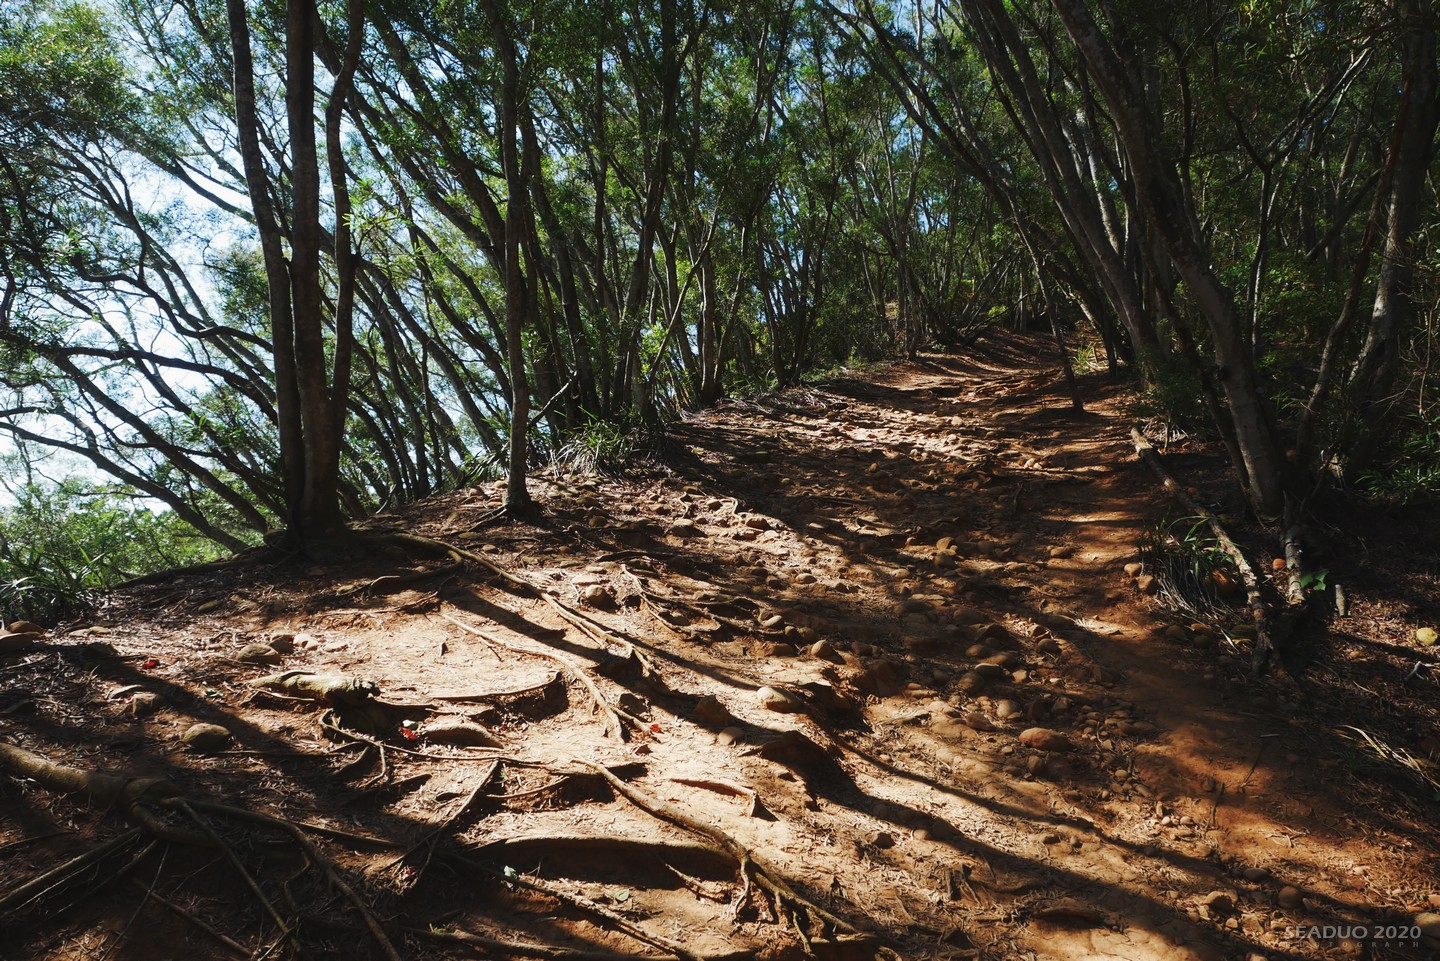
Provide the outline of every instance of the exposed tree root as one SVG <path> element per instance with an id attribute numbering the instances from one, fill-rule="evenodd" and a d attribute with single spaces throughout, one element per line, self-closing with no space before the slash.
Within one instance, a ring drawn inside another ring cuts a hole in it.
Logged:
<path id="1" fill-rule="evenodd" d="M 625 719 L 638 729 L 644 729 L 644 723 L 613 705 L 600 691 L 585 669 L 572 659 L 552 650 L 536 646 L 525 645 L 503 640 L 457 618 L 442 610 L 440 615 L 463 630 L 493 645 L 518 653 L 548 659 L 559 665 L 586 688 L 597 708 L 605 717 L 604 735 L 622 740 L 626 740 Z"/>
<path id="2" fill-rule="evenodd" d="M 636 955 L 594 950 L 556 947 L 533 943 L 513 941 L 479 935 L 459 929 L 428 929 L 408 928 L 406 932 L 431 940 L 464 945 L 481 952 L 513 957 L 529 957 L 559 961 L 680 961 L 677 955 Z M 713 958 L 704 961 L 719 961 Z"/>
<path id="3" fill-rule="evenodd" d="M 172 784 L 162 779 L 126 777 L 79 769 L 56 763 L 42 756 L 5 742 L 0 742 L 0 766 L 21 777 L 34 780 L 50 791 L 62 794 L 79 794 L 95 805 L 116 810 L 131 823 L 141 826 L 160 839 L 190 844 L 201 843 L 196 834 L 159 822 L 154 811 L 178 793 Z"/>
<path id="4" fill-rule="evenodd" d="M 258 545 L 236 553 L 228 558 L 216 561 L 175 567 L 129 579 L 113 586 L 110 590 L 118 592 L 140 586 L 165 583 L 185 576 L 210 573 L 262 563 L 269 556 L 274 556 L 277 552 L 270 545 Z"/>
<path id="5" fill-rule="evenodd" d="M 649 931 L 625 917 L 585 897 L 574 895 L 512 873 L 496 870 L 471 858 L 453 855 L 454 859 L 471 868 L 514 885 L 546 895 L 592 915 L 603 919 L 616 928 L 643 942 L 673 953 L 676 957 L 685 961 L 705 961 L 680 943 Z"/>
<path id="6" fill-rule="evenodd" d="M 633 582 L 643 610 L 664 630 L 679 638 L 693 640 L 698 636 L 702 636 L 705 632 L 686 625 L 677 624 L 670 619 L 671 615 L 659 598 L 648 590 L 642 577 L 628 565 L 622 564 L 621 571 Z"/>
<path id="7" fill-rule="evenodd" d="M 136 882 L 130 881 L 131 886 L 143 892 L 147 898 L 161 905 L 222 944 L 239 957 L 249 959 L 253 957 L 253 952 L 209 924 L 193 912 Z"/>
<path id="8" fill-rule="evenodd" d="M 425 848 L 425 857 L 409 882 L 412 886 L 419 882 L 421 876 L 433 857 L 435 847 L 445 832 L 461 817 L 468 811 L 499 771 L 500 761 L 495 761 L 482 775 L 469 794 L 453 812 L 416 842 L 407 847 L 400 855 L 385 865 L 385 870 L 396 867 L 422 848 Z"/>
<path id="9" fill-rule="evenodd" d="M 517 835 L 501 838 L 472 848 L 473 854 L 510 864 L 527 851 L 541 857 L 552 854 L 583 850 L 627 860 L 640 855 L 662 860 L 667 856 L 683 856 L 692 860 L 703 859 L 717 866 L 733 867 L 734 859 L 728 851 L 710 844 L 680 841 L 639 839 L 609 834 L 559 834 L 549 832 L 542 834 Z"/>
<path id="10" fill-rule="evenodd" d="M 653 664 L 632 643 L 614 633 L 600 623 L 560 601 L 552 595 L 547 593 L 544 598 L 563 618 L 598 643 L 616 646 L 622 650 L 620 657 L 624 660 L 633 661 L 640 671 L 641 676 L 648 677 L 654 673 Z"/>
<path id="11" fill-rule="evenodd" d="M 297 699 L 318 701 L 330 705 L 357 705 L 369 702 L 380 689 L 373 681 L 358 679 L 344 674 L 320 674 L 299 670 L 291 670 L 250 681 L 249 686 L 278 693 Z"/>
<path id="12" fill-rule="evenodd" d="M 37 780 L 45 789 L 66 794 L 80 794 L 95 804 L 116 809 L 141 826 L 26 883 L 0 899 L 0 912 L 49 892 L 62 880 L 132 844 L 148 833 L 157 839 L 218 847 L 282 931 L 282 938 L 290 936 L 291 928 L 238 857 L 202 814 L 261 824 L 285 832 L 338 891 L 352 904 L 389 961 L 400 961 L 400 956 L 368 907 L 296 822 L 226 805 L 185 798 L 169 783 L 160 779 L 128 778 L 60 765 L 34 753 L 0 741 L 0 765 L 17 775 Z M 157 818 L 158 810 L 181 811 L 199 827 L 200 833 L 181 831 Z"/>
<path id="13" fill-rule="evenodd" d="M 184 798 L 171 798 L 173 806 L 187 814 L 209 838 L 214 846 L 220 850 L 241 879 L 279 928 L 282 940 L 291 936 L 289 926 L 260 886 L 258 882 L 240 859 L 231 846 L 224 842 L 215 831 L 212 825 L 198 814 Z"/>
<path id="14" fill-rule="evenodd" d="M 322 872 L 333 886 L 350 902 L 390 961 L 401 961 L 400 956 L 367 905 L 344 879 L 334 865 L 294 822 L 248 810 L 212 802 L 194 801 L 186 802 L 178 798 L 175 803 L 188 804 L 192 809 L 240 820 L 245 820 L 275 828 L 288 834 Z"/>
<path id="15" fill-rule="evenodd" d="M 852 925 L 797 893 L 780 873 L 771 868 L 750 849 L 725 831 L 693 818 L 667 803 L 650 797 L 622 780 L 604 766 L 581 760 L 582 764 L 598 772 L 620 795 L 654 816 L 712 841 L 737 861 L 742 877 L 748 878 L 753 874 L 754 883 L 768 892 L 775 899 L 780 910 L 797 909 L 837 931 L 853 934 L 858 933 Z"/>
<path id="16" fill-rule="evenodd" d="M 394 574 L 384 575 L 361 585 L 337 592 L 342 597 L 391 593 L 407 586 L 428 581 L 438 577 L 450 577 L 462 568 L 462 562 L 457 560 L 452 563 L 432 570 L 418 571 L 406 574 Z"/>
<path id="17" fill-rule="evenodd" d="M 145 834 L 142 828 L 132 828 L 124 833 L 63 863 L 20 885 L 0 897 L 0 917 L 35 899 L 51 893 L 64 886 L 81 872 L 100 864 L 112 856 L 128 850 L 140 843 Z"/>
<path id="18" fill-rule="evenodd" d="M 1189 512 L 1205 521 L 1223 552 L 1228 556 L 1237 569 L 1246 593 L 1247 602 L 1256 631 L 1256 644 L 1252 662 L 1252 672 L 1259 677 L 1275 658 L 1276 649 L 1272 632 L 1270 610 L 1264 598 L 1260 579 L 1242 549 L 1235 543 L 1217 517 L 1197 503 L 1174 479 L 1165 467 L 1158 453 L 1137 427 L 1131 427 L 1132 441 L 1139 456 L 1159 479 L 1163 487 Z"/>
<path id="19" fill-rule="evenodd" d="M 496 759 L 496 754 L 435 754 L 386 743 L 358 732 L 342 727 L 336 723 L 332 712 L 328 711 L 321 715 L 319 722 L 322 728 L 338 738 L 363 743 L 380 750 L 383 762 L 384 752 L 388 751 L 431 761 L 488 761 Z"/>
<path id="20" fill-rule="evenodd" d="M 479 702 L 488 702 L 496 700 L 514 700 L 537 694 L 545 697 L 546 691 L 559 682 L 559 673 L 551 672 L 545 681 L 523 688 L 505 691 L 458 694 L 443 694 L 433 695 L 436 700 L 454 703 Z"/>
<path id="21" fill-rule="evenodd" d="M 457 561 L 467 561 L 487 570 L 526 596 L 539 596 L 542 592 L 538 587 L 526 580 L 502 568 L 479 554 L 433 539 L 407 533 L 392 531 L 366 531 L 366 538 L 382 542 L 412 547 L 429 552 L 435 552 L 447 554 Z"/>

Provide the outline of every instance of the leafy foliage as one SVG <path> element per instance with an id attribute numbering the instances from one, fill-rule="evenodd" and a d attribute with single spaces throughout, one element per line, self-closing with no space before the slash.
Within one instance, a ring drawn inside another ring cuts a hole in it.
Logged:
<path id="1" fill-rule="evenodd" d="M 126 578 L 154 570 L 214 559 L 220 552 L 216 545 L 182 523 L 170 512 L 155 511 L 132 494 L 118 488 L 97 488 L 71 479 L 52 488 L 31 484 L 17 490 L 15 504 L 0 511 L 0 612 L 5 620 L 26 619 L 47 623 L 85 609 L 101 591 Z"/>
<path id="2" fill-rule="evenodd" d="M 1440 411 L 1433 409 L 1424 413 L 1418 413 L 1405 420 L 1396 433 L 1383 462 L 1360 476 L 1359 487 L 1370 496 L 1385 502 L 1407 505 L 1440 499 Z"/>

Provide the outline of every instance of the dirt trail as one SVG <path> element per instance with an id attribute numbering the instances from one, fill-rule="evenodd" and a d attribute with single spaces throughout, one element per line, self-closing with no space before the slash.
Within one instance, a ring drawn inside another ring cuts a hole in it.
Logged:
<path id="1" fill-rule="evenodd" d="M 131 659 L 78 665 L 63 653 L 41 653 L 1 670 L 0 737 L 70 762 L 167 775 L 187 791 L 409 844 L 442 827 L 436 860 L 390 867 L 395 853 L 336 852 L 394 932 L 430 926 L 592 950 L 643 951 L 607 917 L 473 873 L 475 857 L 594 903 L 703 957 L 799 958 L 804 923 L 780 916 L 686 830 L 642 812 L 574 762 L 604 763 L 629 785 L 742 842 L 807 898 L 879 940 L 824 936 L 812 946 L 817 957 L 1222 959 L 1435 956 L 1409 932 L 1413 913 L 1438 895 L 1435 845 L 1406 804 L 1369 804 L 1322 734 L 1270 687 L 1242 679 L 1244 660 L 1139 594 L 1123 571 L 1147 522 L 1164 510 L 1152 479 L 1134 459 L 1119 390 L 1087 381 L 1087 413 L 1069 411 L 1040 339 L 986 339 L 967 358 L 940 357 L 700 414 L 673 428 L 657 463 L 619 481 L 552 476 L 535 485 L 549 512 L 543 524 L 473 527 L 498 496 L 488 488 L 445 497 L 375 522 L 466 545 L 553 595 L 560 606 L 463 572 L 387 594 L 378 578 L 426 567 L 398 554 L 317 571 L 285 567 L 182 581 L 120 599 L 102 638 Z M 383 729 L 386 769 L 353 769 L 328 752 L 311 706 L 257 694 L 246 682 L 275 669 L 235 663 L 238 647 L 299 634 L 282 667 L 372 677 L 387 699 L 416 705 L 420 737 Z M 56 917 L 15 919 L 16 957 L 146 958 L 206 952 L 215 942 L 121 887 Z M 0 781 L 0 877 L 23 878 L 78 848 L 86 832 L 114 833 L 77 804 Z M 264 922 L 221 863 L 177 852 L 185 882 L 156 869 L 156 886 L 245 943 L 264 943 Z M 364 931 L 331 909 L 303 946 L 310 957 L 365 954 Z M 196 719 L 229 726 L 238 749 L 205 758 L 183 750 L 175 738 Z M 479 722 L 504 746 L 499 753 L 436 744 L 437 718 Z M 407 958 L 467 956 L 464 947 L 415 932 L 400 938 Z M 610 737 L 580 674 L 614 707 L 630 739 Z M 138 722 L 126 713 L 137 690 L 159 693 L 161 709 Z M 5 847 L 79 821 L 82 835 Z M 268 885 L 258 841 L 236 837 Z M 1307 940 L 1290 930 L 1303 924 L 1344 928 Z M 491 756 L 502 760 L 494 783 L 480 781 Z M 121 927 L 143 908 L 153 923 Z"/>

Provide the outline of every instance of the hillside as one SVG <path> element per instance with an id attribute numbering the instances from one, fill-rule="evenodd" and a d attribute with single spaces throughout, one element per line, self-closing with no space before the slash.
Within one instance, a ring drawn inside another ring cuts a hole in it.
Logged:
<path id="1" fill-rule="evenodd" d="M 615 957 L 1189 959 L 1428 958 L 1438 949 L 1414 936 L 1417 920 L 1440 935 L 1437 799 L 1422 777 L 1437 748 L 1434 656 L 1411 637 L 1435 613 L 1435 534 L 1403 514 L 1351 517 L 1328 533 L 1323 566 L 1348 594 L 1348 611 L 1301 626 L 1284 670 L 1254 681 L 1244 639 L 1178 615 L 1136 586 L 1137 545 L 1173 507 L 1134 452 L 1122 388 L 1085 378 L 1086 413 L 1071 412 L 1046 340 L 997 334 L 961 357 L 941 355 L 692 415 L 622 478 L 540 475 L 532 486 L 546 513 L 534 525 L 495 519 L 498 489 L 474 488 L 371 519 L 366 526 L 443 541 L 465 552 L 452 559 L 399 539 L 322 568 L 271 555 L 118 593 L 91 620 L 54 626 L 0 657 L 0 736 L 11 771 L 0 776 L 0 956 L 19 959 Z M 1235 507 L 1214 452 L 1178 444 L 1166 457 L 1204 503 Z M 86 783 L 92 797 L 55 789 L 55 770 L 13 773 L 37 757 L 82 771 L 166 780 L 178 795 L 131 781 Z M 224 727 L 202 751 L 181 739 L 198 722 Z"/>

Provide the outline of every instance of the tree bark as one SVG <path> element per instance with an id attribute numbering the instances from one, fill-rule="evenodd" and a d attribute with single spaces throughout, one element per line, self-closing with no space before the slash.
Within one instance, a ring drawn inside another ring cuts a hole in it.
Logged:
<path id="1" fill-rule="evenodd" d="M 1424 205 L 1425 184 L 1440 114 L 1440 79 L 1437 75 L 1436 42 L 1432 5 L 1428 0 L 1398 0 L 1395 13 L 1402 36 L 1403 87 L 1401 96 L 1407 105 L 1391 182 L 1384 247 L 1367 336 L 1349 379 L 1349 396 L 1358 420 L 1356 437 L 1348 452 L 1346 475 L 1353 478 L 1372 463 L 1385 420 L 1393 405 L 1400 365 L 1401 336 L 1414 323 L 1416 309 L 1411 290 L 1415 271 L 1414 238 Z"/>
<path id="2" fill-rule="evenodd" d="M 1244 322 L 1232 293 L 1215 272 L 1204 241 L 1185 212 L 1179 180 L 1174 165 L 1161 155 L 1161 138 L 1141 94 L 1132 81 L 1136 65 L 1123 63 L 1097 26 L 1084 0 L 1051 0 L 1106 102 L 1134 174 L 1134 187 L 1139 204 L 1208 323 L 1221 384 L 1233 421 L 1249 498 L 1256 512 L 1264 518 L 1279 517 L 1283 511 L 1285 465 L 1268 401 L 1261 388 Z"/>

